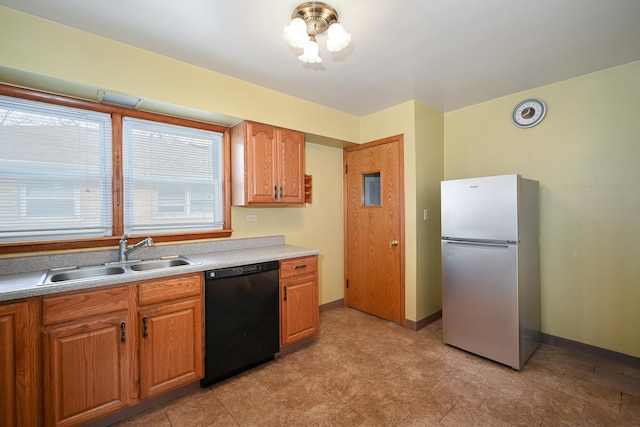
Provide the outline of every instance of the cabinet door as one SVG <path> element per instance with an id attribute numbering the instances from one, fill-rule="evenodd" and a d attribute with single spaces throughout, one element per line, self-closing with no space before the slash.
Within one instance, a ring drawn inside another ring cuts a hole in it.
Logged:
<path id="1" fill-rule="evenodd" d="M 126 312 L 96 319 L 53 328 L 44 333 L 45 379 L 45 392 L 47 425 L 77 425 L 121 409 L 128 405 L 128 383 L 129 353 L 127 341 L 134 337 L 128 337 L 126 333 Z"/>
<path id="2" fill-rule="evenodd" d="M 38 399 L 40 395 L 35 378 L 39 361 L 37 354 L 37 330 L 32 318 L 28 302 L 1 304 L 0 307 L 0 424 L 8 426 L 36 426 L 42 424 Z"/>
<path id="3" fill-rule="evenodd" d="M 317 274 L 306 274 L 308 275 L 295 276 L 281 281 L 281 345 L 284 346 L 308 337 L 317 333 L 319 320 L 318 291 Z"/>
<path id="4" fill-rule="evenodd" d="M 304 134 L 297 132 L 283 129 L 278 132 L 279 139 L 278 149 L 279 167 L 278 174 L 279 186 L 278 190 L 279 194 L 278 202 L 289 204 L 304 204 Z"/>
<path id="5" fill-rule="evenodd" d="M 204 349 L 202 300 L 197 299 L 150 308 L 141 309 L 139 313 L 140 337 L 140 371 L 141 395 L 143 399 L 160 394 L 183 385 L 189 384 L 201 378 L 204 374 L 204 366 L 203 357 Z"/>
<path id="6" fill-rule="evenodd" d="M 254 123 L 247 123 L 246 134 L 247 132 L 246 149 L 246 162 L 245 166 L 247 193 L 247 203 L 277 203 L 277 200 L 279 187 L 277 173 L 277 129 L 271 126 Z"/>

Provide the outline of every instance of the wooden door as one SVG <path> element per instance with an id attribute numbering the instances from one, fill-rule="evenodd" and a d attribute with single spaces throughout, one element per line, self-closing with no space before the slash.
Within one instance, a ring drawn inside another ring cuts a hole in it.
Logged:
<path id="1" fill-rule="evenodd" d="M 299 204 L 304 203 L 304 134 L 286 129 L 282 129 L 278 131 L 278 161 L 279 169 L 278 173 L 279 181 L 279 192 L 278 203 Z"/>
<path id="2" fill-rule="evenodd" d="M 47 418 L 47 425 L 78 425 L 118 410 L 128 405 L 128 383 L 129 353 L 126 342 L 134 337 L 126 338 L 126 314 L 105 317 L 90 321 L 57 327 L 45 332 L 45 394 Z"/>
<path id="3" fill-rule="evenodd" d="M 140 337 L 140 371 L 141 397 L 145 399 L 196 381 L 204 376 L 203 345 L 203 312 L 201 299 L 187 301 L 163 305 L 150 308 L 141 309 L 139 313 Z"/>
<path id="4" fill-rule="evenodd" d="M 404 325 L 404 221 L 403 144 L 402 136 L 397 136 L 361 145 L 347 148 L 344 154 L 345 236 L 345 301 L 346 305 L 388 320 Z"/>
<path id="5" fill-rule="evenodd" d="M 276 192 L 278 186 L 277 167 L 277 141 L 276 128 L 271 126 L 250 122 L 246 122 L 246 169 L 247 203 L 277 203 Z"/>

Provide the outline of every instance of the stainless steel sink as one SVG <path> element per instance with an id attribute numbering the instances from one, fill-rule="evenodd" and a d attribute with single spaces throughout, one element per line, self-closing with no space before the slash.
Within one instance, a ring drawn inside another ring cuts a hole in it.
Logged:
<path id="1" fill-rule="evenodd" d="M 129 266 L 131 270 L 136 271 L 142 271 L 174 267 L 178 266 L 191 265 L 193 264 L 193 262 L 183 257 L 177 257 L 179 258 L 165 259 L 151 260 L 138 262 L 134 263 Z"/>
<path id="2" fill-rule="evenodd" d="M 40 284 L 42 285 L 46 285 L 73 280 L 93 278 L 120 274 L 124 274 L 127 270 L 121 266 L 99 266 L 97 267 L 74 267 L 48 270 Z"/>
<path id="3" fill-rule="evenodd" d="M 61 268 L 51 269 L 45 272 L 38 286 L 54 285 L 69 281 L 104 277 L 113 275 L 128 274 L 136 274 L 137 272 L 197 264 L 196 263 L 182 256 L 172 256 L 150 260 L 143 260 L 131 261 L 123 263 L 111 263 L 99 266 L 75 267 Z"/>

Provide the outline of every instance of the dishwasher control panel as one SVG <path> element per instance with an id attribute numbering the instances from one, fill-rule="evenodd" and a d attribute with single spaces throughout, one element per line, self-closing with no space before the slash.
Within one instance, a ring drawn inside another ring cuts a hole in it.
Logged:
<path id="1" fill-rule="evenodd" d="M 279 269 L 279 261 L 270 261 L 263 263 L 246 265 L 206 271 L 205 274 L 205 279 L 212 280 L 230 277 L 245 275 L 274 270 Z"/>

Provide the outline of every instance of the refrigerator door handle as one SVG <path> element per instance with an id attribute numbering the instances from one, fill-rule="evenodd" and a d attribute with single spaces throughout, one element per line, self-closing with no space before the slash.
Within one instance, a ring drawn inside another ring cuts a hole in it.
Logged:
<path id="1" fill-rule="evenodd" d="M 499 247 L 508 248 L 510 244 L 499 244 L 486 242 L 482 242 L 460 241 L 446 241 L 447 244 L 462 245 L 484 246 L 495 247 Z"/>

